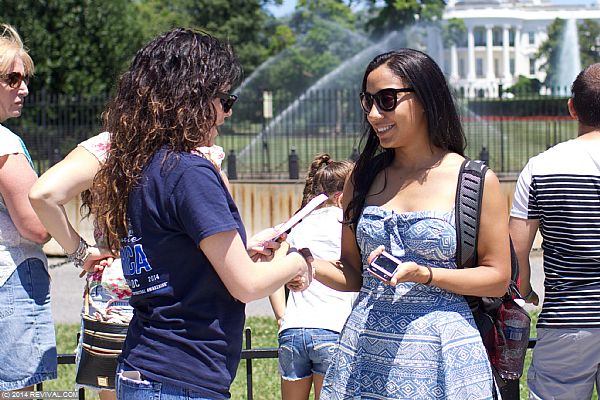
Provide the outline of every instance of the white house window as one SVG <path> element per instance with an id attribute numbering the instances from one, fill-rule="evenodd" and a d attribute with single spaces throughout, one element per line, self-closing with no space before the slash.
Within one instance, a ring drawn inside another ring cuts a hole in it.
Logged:
<path id="1" fill-rule="evenodd" d="M 483 28 L 479 27 L 475 28 L 474 28 L 473 32 L 474 36 L 474 45 L 477 46 L 485 46 L 486 44 L 485 32 Z"/>
<path id="2" fill-rule="evenodd" d="M 483 77 L 483 59 L 481 58 L 476 58 L 476 76 L 479 77 Z"/>
<path id="3" fill-rule="evenodd" d="M 459 59 L 458 71 L 459 77 L 464 77 L 466 76 L 465 69 L 465 60 L 462 58 Z"/>
<path id="4" fill-rule="evenodd" d="M 510 58 L 509 64 L 510 68 L 510 74 L 513 75 L 514 75 L 515 71 L 515 60 L 514 58 Z"/>
<path id="5" fill-rule="evenodd" d="M 530 31 L 529 33 L 528 31 L 528 40 L 530 45 L 534 45 L 535 43 L 535 32 Z"/>
<path id="6" fill-rule="evenodd" d="M 492 32 L 493 34 L 493 46 L 502 46 L 502 29 L 498 28 L 494 28 Z"/>
<path id="7" fill-rule="evenodd" d="M 514 46 L 515 40 L 515 31 L 512 29 L 510 29 L 509 32 L 509 46 Z"/>
<path id="8" fill-rule="evenodd" d="M 529 74 L 533 76 L 536 72 L 535 67 L 535 60 L 529 58 Z"/>
<path id="9" fill-rule="evenodd" d="M 499 76 L 500 74 L 500 65 L 499 60 L 498 58 L 494 58 L 494 72 L 495 76 Z"/>

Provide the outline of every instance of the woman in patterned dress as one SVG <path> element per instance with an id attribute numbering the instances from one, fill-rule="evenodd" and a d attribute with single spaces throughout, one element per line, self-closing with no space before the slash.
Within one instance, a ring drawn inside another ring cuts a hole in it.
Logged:
<path id="1" fill-rule="evenodd" d="M 340 337 L 340 344 L 325 378 L 320 399 L 493 399 L 496 393 L 488 358 L 464 295 L 485 296 L 501 296 L 507 288 L 510 266 L 506 204 L 496 176 L 490 171 L 486 175 L 478 246 L 479 266 L 471 269 L 457 269 L 455 260 L 456 244 L 454 205 L 459 169 L 464 158 L 465 139 L 454 103 L 442 72 L 429 56 L 413 49 L 403 49 L 376 56 L 367 67 L 362 84 L 361 102 L 367 124 L 363 139 L 364 147 L 344 191 L 345 222 L 342 235 L 342 254 L 339 263 L 318 262 L 316 278 L 338 290 L 360 290 L 359 297 Z M 365 270 L 369 261 L 384 249 L 402 261 L 390 281 L 383 281 Z"/>

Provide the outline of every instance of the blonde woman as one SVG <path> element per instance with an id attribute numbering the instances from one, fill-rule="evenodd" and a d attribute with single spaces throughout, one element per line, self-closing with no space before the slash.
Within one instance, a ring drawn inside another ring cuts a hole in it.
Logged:
<path id="1" fill-rule="evenodd" d="M 31 390 L 32 386 L 48 379 L 55 379 L 57 375 L 55 337 L 50 306 L 50 287 L 46 258 L 41 247 L 50 237 L 32 208 L 27 197 L 29 190 L 37 178 L 31 159 L 22 140 L 8 129 L 0 124 L 0 336 L 2 340 L 0 347 L 0 391 Z M 1 25 L 0 32 L 0 123 L 20 116 L 24 99 L 29 93 L 27 85 L 34 68 L 33 61 L 27 53 L 16 30 L 8 25 Z"/>

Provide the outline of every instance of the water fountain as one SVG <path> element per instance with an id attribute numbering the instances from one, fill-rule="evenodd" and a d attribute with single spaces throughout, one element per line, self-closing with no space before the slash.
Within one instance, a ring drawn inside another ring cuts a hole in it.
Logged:
<path id="1" fill-rule="evenodd" d="M 439 58 L 440 54 L 441 39 L 429 37 L 436 31 L 426 24 L 418 24 L 399 31 L 391 32 L 376 43 L 365 42 L 358 44 L 356 39 L 365 38 L 351 31 L 345 33 L 356 36 L 350 40 L 334 42 L 332 45 L 354 53 L 330 72 L 320 78 L 292 101 L 281 103 L 273 102 L 274 118 L 265 121 L 262 130 L 247 143 L 236 155 L 244 170 L 256 171 L 261 176 L 283 177 L 288 154 L 292 148 L 296 147 L 299 154 L 306 158 L 322 151 L 328 151 L 336 158 L 346 158 L 350 156 L 359 136 L 362 132 L 363 115 L 358 100 L 359 85 L 366 65 L 378 54 L 405 46 L 412 47 L 430 53 L 435 58 Z M 259 67 L 236 92 L 246 92 L 244 98 L 248 100 L 253 96 L 260 96 L 263 86 L 260 75 L 269 75 L 269 67 L 275 65 L 284 56 L 277 56 Z M 312 148 L 306 147 L 306 136 L 311 136 L 316 139 L 311 141 Z M 235 115 L 240 115 L 242 110 L 238 107 Z M 324 145 L 313 144 L 322 139 Z M 258 159 L 262 160 L 263 166 L 258 166 Z M 254 97 L 255 105 L 260 98 Z M 275 176 L 280 169 L 283 174 Z"/>
<path id="2" fill-rule="evenodd" d="M 555 84 L 558 88 L 559 95 L 568 95 L 570 86 L 577 76 L 581 69 L 580 51 L 577 27 L 575 19 L 570 19 L 566 21 L 561 37 L 559 53 L 556 68 L 556 80 Z"/>

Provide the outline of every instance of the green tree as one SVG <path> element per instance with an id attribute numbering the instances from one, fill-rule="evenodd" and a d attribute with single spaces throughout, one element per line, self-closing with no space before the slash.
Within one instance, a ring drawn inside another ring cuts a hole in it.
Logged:
<path id="1" fill-rule="evenodd" d="M 446 4 L 446 0 L 384 0 L 382 8 L 380 5 L 381 0 L 364 0 L 369 6 L 370 10 L 373 15 L 367 22 L 367 29 L 377 37 L 393 30 L 399 30 L 414 24 L 419 21 L 424 22 L 435 21 L 440 20 Z"/>
<path id="2" fill-rule="evenodd" d="M 582 67 L 585 67 L 594 63 L 600 62 L 600 24 L 594 20 L 589 19 L 585 19 L 578 24 L 578 36 L 581 53 L 581 57 Z"/>
<path id="3" fill-rule="evenodd" d="M 22 36 L 36 65 L 36 75 L 31 84 L 31 90 L 36 91 L 44 88 L 51 93 L 62 93 L 72 95 L 105 93 L 110 90 L 120 72 L 125 69 L 131 57 L 141 44 L 141 37 L 132 4 L 129 0 L 115 0 L 104 2 L 89 0 L 26 0 L 16 1 L 0 0 L 0 20 L 15 26 Z"/>
<path id="4" fill-rule="evenodd" d="M 449 19 L 443 24 L 442 31 L 443 42 L 445 47 L 449 47 L 453 45 L 457 45 L 466 44 L 466 36 L 467 30 L 465 25 L 464 20 L 456 18 Z"/>
<path id="5" fill-rule="evenodd" d="M 294 33 L 296 40 L 293 45 L 288 47 L 283 57 L 266 71 L 262 80 L 256 84 L 264 88 L 283 88 L 292 98 L 303 92 L 320 78 L 335 68 L 344 60 L 352 56 L 368 44 L 368 40 L 354 29 L 355 17 L 350 7 L 342 0 L 300 0 L 295 11 L 286 23 Z"/>
<path id="6" fill-rule="evenodd" d="M 513 85 L 504 91 L 515 94 L 517 96 L 524 94 L 538 94 L 542 87 L 542 83 L 538 79 L 534 78 L 529 78 L 519 74 L 518 81 Z"/>
<path id="7" fill-rule="evenodd" d="M 185 14 L 186 18 L 185 22 L 196 28 L 201 29 L 221 39 L 228 40 L 233 46 L 237 56 L 244 68 L 245 74 L 248 75 L 267 58 L 283 48 L 293 41 L 290 37 L 290 31 L 282 28 L 280 23 L 265 9 L 268 4 L 281 4 L 282 0 L 174 0 L 167 2 L 161 7 L 156 5 L 161 0 L 149 0 L 154 3 L 154 8 L 160 10 L 166 17 L 163 23 L 168 23 L 173 20 L 172 14 Z"/>

